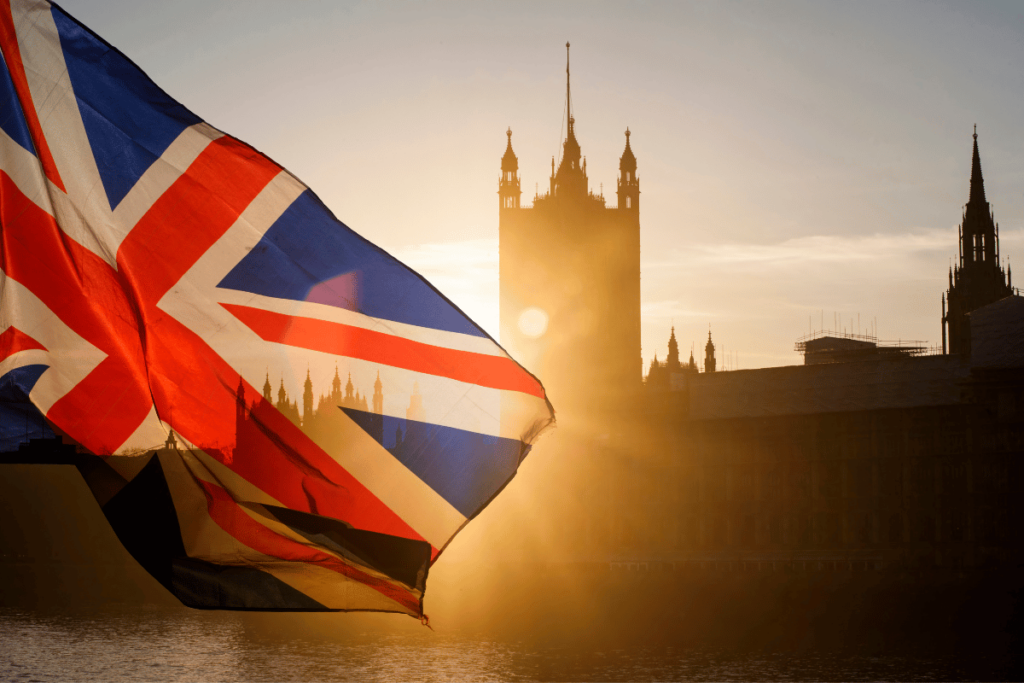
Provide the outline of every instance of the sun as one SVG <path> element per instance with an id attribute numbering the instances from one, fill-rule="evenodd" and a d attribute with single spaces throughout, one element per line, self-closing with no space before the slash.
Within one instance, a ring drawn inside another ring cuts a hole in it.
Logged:
<path id="1" fill-rule="evenodd" d="M 539 338 L 547 331 L 549 317 L 546 312 L 539 308 L 531 307 L 524 310 L 520 315 L 518 321 L 518 325 L 521 332 L 528 337 L 533 338 Z"/>

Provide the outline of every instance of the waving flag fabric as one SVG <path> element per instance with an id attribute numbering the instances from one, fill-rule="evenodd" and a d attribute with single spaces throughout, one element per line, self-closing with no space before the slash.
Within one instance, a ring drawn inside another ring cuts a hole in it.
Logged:
<path id="1" fill-rule="evenodd" d="M 424 279 L 340 223 L 304 184 L 257 151 L 208 125 L 158 88 L 131 61 L 53 4 L 40 0 L 0 0 L 0 448 L 9 450 L 56 432 L 76 448 L 75 460 L 123 543 L 150 572 L 185 603 L 196 607 L 251 609 L 372 609 L 421 615 L 427 569 L 453 536 L 511 479 L 534 439 L 554 418 L 541 384 Z"/>

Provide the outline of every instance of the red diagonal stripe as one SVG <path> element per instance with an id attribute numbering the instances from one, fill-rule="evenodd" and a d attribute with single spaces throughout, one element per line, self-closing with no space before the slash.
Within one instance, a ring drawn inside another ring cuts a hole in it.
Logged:
<path id="1" fill-rule="evenodd" d="M 0 173 L 0 266 L 7 275 L 29 289 L 65 324 L 108 356 L 86 378 L 53 405 L 47 413 L 49 420 L 93 453 L 111 453 L 131 435 L 151 409 L 151 401 L 146 383 L 145 361 L 141 352 L 137 313 L 128 302 L 113 270 L 100 258 L 63 234 L 53 218 L 28 199 L 5 173 Z"/>
<path id="2" fill-rule="evenodd" d="M 213 244 L 217 242 L 272 179 L 281 172 L 280 168 L 245 144 L 227 135 L 210 143 L 181 176 L 153 204 L 120 245 L 117 256 L 118 268 L 142 306 L 152 310 L 160 300 Z"/>
<path id="3" fill-rule="evenodd" d="M 496 389 L 515 391 L 543 398 L 545 393 L 538 381 L 507 357 L 487 355 L 435 346 L 358 327 L 306 317 L 292 316 L 245 306 L 222 303 L 221 305 L 262 338 L 267 341 L 364 360 Z"/>
<path id="4" fill-rule="evenodd" d="M 395 584 L 371 575 L 343 562 L 334 556 L 283 536 L 254 520 L 219 486 L 198 479 L 206 495 L 209 515 L 220 527 L 240 542 L 262 554 L 292 562 L 301 562 L 323 567 L 374 589 L 416 614 L 421 615 L 421 603 L 415 595 Z"/>
<path id="5" fill-rule="evenodd" d="M 21 351 L 33 349 L 46 350 L 44 346 L 27 334 L 12 326 L 0 334 L 0 362 L 13 355 Z"/>
<path id="6" fill-rule="evenodd" d="M 18 96 L 35 147 L 46 177 L 62 191 L 66 192 L 65 188 L 41 127 L 28 83 L 14 25 L 10 0 L 1 0 L 0 5 L 0 46 Z"/>

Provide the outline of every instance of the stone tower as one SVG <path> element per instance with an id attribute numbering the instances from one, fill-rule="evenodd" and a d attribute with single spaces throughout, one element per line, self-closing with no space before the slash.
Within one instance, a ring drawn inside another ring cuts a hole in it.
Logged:
<path id="1" fill-rule="evenodd" d="M 1012 282 L 1009 273 L 1003 271 L 999 261 L 999 232 L 985 195 L 976 130 L 975 126 L 969 200 L 965 207 L 959 231 L 959 254 L 958 265 L 950 269 L 948 291 L 943 299 L 942 324 L 943 351 L 954 354 L 970 354 L 970 333 L 968 313 L 1012 294 Z"/>
<path id="2" fill-rule="evenodd" d="M 535 195 L 532 207 L 521 207 L 517 157 L 512 149 L 510 129 L 499 184 L 500 320 L 502 345 L 543 381 L 554 404 L 565 407 L 575 405 L 594 407 L 620 405 L 624 395 L 640 389 L 642 376 L 640 340 L 640 194 L 636 160 L 627 128 L 625 148 L 619 163 L 618 207 L 607 207 L 603 194 L 592 193 L 578 137 L 572 105 L 567 46 L 567 125 L 560 163 L 553 161 L 548 193 Z"/>

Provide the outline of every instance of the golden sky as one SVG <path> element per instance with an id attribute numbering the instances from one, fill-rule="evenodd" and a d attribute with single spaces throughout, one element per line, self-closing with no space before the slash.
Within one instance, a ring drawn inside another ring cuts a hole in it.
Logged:
<path id="1" fill-rule="evenodd" d="M 347 3 L 316 0 L 261 2 L 63 0 L 63 7 L 133 59 L 168 92 L 208 122 L 250 143 L 295 173 L 346 223 L 422 272 L 491 332 L 497 335 L 497 179 L 509 125 L 519 160 L 525 200 L 547 182 L 552 155 L 558 154 L 564 99 L 564 43 L 572 41 L 574 113 L 594 192 L 603 184 L 611 202 L 625 127 L 630 126 L 641 186 L 643 357 L 664 356 L 669 327 L 675 324 L 681 348 L 702 347 L 709 323 L 728 363 L 744 368 L 799 363 L 792 342 L 810 329 L 841 317 L 846 328 L 876 324 L 879 336 L 940 343 L 940 303 L 969 181 L 972 125 L 977 122 L 987 194 L 1001 228 L 1002 254 L 1018 261 L 1024 284 L 1024 3 L 793 3 Z"/>

